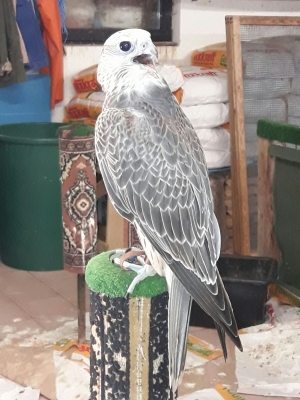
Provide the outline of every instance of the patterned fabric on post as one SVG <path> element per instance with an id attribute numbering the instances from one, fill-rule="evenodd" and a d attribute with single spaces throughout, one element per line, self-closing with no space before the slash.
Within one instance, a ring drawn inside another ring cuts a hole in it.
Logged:
<path id="1" fill-rule="evenodd" d="M 61 127 L 58 131 L 59 137 L 60 164 L 61 172 L 62 198 L 63 239 L 64 243 L 64 268 L 70 272 L 83 273 L 86 265 L 91 258 L 96 255 L 97 235 L 96 190 L 96 177 L 94 139 L 94 128 L 83 124 L 73 124 Z"/>

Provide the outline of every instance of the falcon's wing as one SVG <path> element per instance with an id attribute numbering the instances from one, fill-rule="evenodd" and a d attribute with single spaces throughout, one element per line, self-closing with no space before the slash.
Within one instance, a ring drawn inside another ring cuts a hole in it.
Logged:
<path id="1" fill-rule="evenodd" d="M 204 282 L 209 284 L 216 282 L 216 262 L 219 256 L 220 246 L 219 228 L 214 216 L 211 192 L 204 159 L 200 144 L 190 125 L 184 126 L 185 120 L 184 114 L 180 114 L 174 121 L 165 121 L 161 114 L 150 108 L 149 115 L 145 116 L 141 114 L 143 110 L 141 105 L 138 111 L 131 109 L 122 110 L 112 109 L 105 110 L 100 116 L 96 128 L 99 133 L 95 147 L 100 160 L 100 168 L 103 174 L 109 195 L 119 212 L 128 219 L 137 221 L 145 231 L 149 230 L 160 238 L 160 244 L 163 250 L 170 254 L 170 258 L 182 262 L 185 267 L 191 270 Z"/>
<path id="2" fill-rule="evenodd" d="M 213 210 L 211 191 L 204 158 L 200 143 L 191 125 L 177 104 L 170 105 L 174 111 L 166 117 L 148 102 L 136 102 L 132 108 L 118 109 L 109 108 L 103 111 L 98 120 L 96 128 L 98 133 L 96 147 L 101 171 L 110 197 L 117 210 L 126 218 L 137 223 L 186 289 L 204 310 L 211 315 L 217 324 L 223 328 L 240 348 L 237 331 L 230 303 L 218 274 L 216 264 L 220 250 L 220 235 L 218 225 Z"/>

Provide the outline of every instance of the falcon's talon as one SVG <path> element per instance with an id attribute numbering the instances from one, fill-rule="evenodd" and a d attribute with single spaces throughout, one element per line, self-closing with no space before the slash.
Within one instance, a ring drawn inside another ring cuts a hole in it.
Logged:
<path id="1" fill-rule="evenodd" d="M 140 265 L 142 265 L 143 266 L 147 264 L 145 261 L 144 257 L 142 256 L 138 256 L 135 258 L 139 261 Z"/>
<path id="2" fill-rule="evenodd" d="M 156 275 L 156 273 L 153 267 L 149 264 L 145 264 L 144 266 L 139 266 L 140 268 L 138 271 L 134 271 L 138 274 L 137 275 L 133 280 L 129 286 L 127 290 L 127 294 L 131 294 L 134 290 L 136 286 L 136 285 L 148 277 Z"/>
<path id="3" fill-rule="evenodd" d="M 154 276 L 156 273 L 154 269 L 147 261 L 149 262 L 144 252 L 137 248 L 133 247 L 125 250 L 123 249 L 118 249 L 113 251 L 109 254 L 109 258 L 112 263 L 119 265 L 123 269 L 127 271 L 129 270 L 134 271 L 137 275 L 133 280 L 130 285 L 127 291 L 127 294 L 131 294 L 134 290 L 136 285 L 140 282 L 145 279 L 149 276 Z M 129 253 L 131 253 L 128 258 L 124 258 L 124 256 Z M 132 255 L 135 251 L 138 255 Z"/>

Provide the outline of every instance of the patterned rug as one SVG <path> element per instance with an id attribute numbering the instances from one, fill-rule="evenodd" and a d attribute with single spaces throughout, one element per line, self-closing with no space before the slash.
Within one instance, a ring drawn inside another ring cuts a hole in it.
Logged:
<path id="1" fill-rule="evenodd" d="M 95 161 L 94 138 L 94 128 L 85 125 L 77 124 L 72 124 L 61 128 L 59 141 L 62 195 L 63 234 L 64 248 L 64 268 L 72 272 L 83 273 L 86 265 L 89 260 L 96 255 L 97 233 L 96 190 L 96 176 Z"/>

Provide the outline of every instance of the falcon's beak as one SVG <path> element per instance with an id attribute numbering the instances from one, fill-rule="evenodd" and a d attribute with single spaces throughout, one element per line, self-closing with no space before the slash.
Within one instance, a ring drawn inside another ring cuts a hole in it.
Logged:
<path id="1" fill-rule="evenodd" d="M 154 66 L 154 61 L 152 55 L 148 54 L 142 54 L 138 56 L 137 56 L 132 60 L 136 63 L 137 63 L 150 66 L 150 67 Z"/>
<path id="2" fill-rule="evenodd" d="M 154 69 L 158 62 L 158 53 L 156 47 L 153 45 L 151 49 L 147 50 L 146 50 L 141 54 L 135 57 L 134 56 L 133 62 L 145 65 L 150 67 Z"/>

